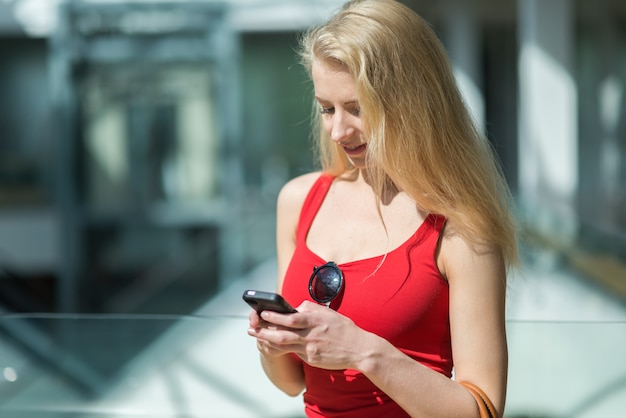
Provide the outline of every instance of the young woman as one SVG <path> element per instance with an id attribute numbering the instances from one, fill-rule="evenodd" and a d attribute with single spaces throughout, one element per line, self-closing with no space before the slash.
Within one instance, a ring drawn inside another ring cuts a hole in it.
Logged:
<path id="1" fill-rule="evenodd" d="M 517 253 L 514 221 L 509 209 L 510 195 L 487 141 L 476 130 L 458 92 L 444 49 L 428 24 L 408 8 L 392 0 L 351 0 L 325 25 L 312 29 L 303 37 L 301 55 L 313 81 L 320 132 L 318 145 L 322 171 L 303 175 L 286 184 L 278 197 L 277 228 L 279 278 L 277 288 L 299 313 L 251 312 L 249 334 L 256 338 L 264 370 L 274 384 L 292 397 L 302 393 L 307 417 L 478 417 L 477 403 L 461 381 L 471 382 L 481 388 L 494 404 L 500 417 L 504 409 L 507 377 L 507 349 L 505 331 L 505 293 L 507 268 L 516 262 Z"/>

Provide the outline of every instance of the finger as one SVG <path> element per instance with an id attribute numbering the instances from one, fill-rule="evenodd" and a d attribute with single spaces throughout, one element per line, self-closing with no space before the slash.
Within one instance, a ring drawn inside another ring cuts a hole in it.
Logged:
<path id="1" fill-rule="evenodd" d="M 316 303 L 306 300 L 305 300 L 296 308 L 298 312 L 309 311 L 314 311 L 320 309 L 327 309 L 326 307 Z"/>
<path id="2" fill-rule="evenodd" d="M 265 356 L 270 357 L 280 357 L 290 353 L 289 352 L 273 349 L 275 348 L 269 347 L 261 347 L 257 350 Z"/>
<path id="3" fill-rule="evenodd" d="M 249 315 L 249 321 L 250 327 L 251 327 L 255 328 L 259 326 L 261 322 L 261 319 L 257 312 L 253 310 Z"/>
<path id="4" fill-rule="evenodd" d="M 262 328 L 249 329 L 248 333 L 257 338 L 265 341 L 275 347 L 284 350 L 291 350 L 291 347 L 303 344 L 302 343 L 301 331 L 296 329 L 289 328 L 261 327 Z"/>
<path id="5" fill-rule="evenodd" d="M 305 328 L 305 322 L 303 317 L 297 313 L 287 314 L 281 314 L 276 312 L 270 311 L 263 311 L 261 314 L 261 319 L 272 324 L 279 325 L 285 328 L 300 329 Z"/>
<path id="6" fill-rule="evenodd" d="M 257 338 L 256 341 L 257 350 L 265 355 L 272 356 L 280 356 L 291 353 L 298 353 L 302 351 L 302 346 L 298 345 L 294 345 L 284 344 L 277 345 L 265 339 L 261 338 Z"/>

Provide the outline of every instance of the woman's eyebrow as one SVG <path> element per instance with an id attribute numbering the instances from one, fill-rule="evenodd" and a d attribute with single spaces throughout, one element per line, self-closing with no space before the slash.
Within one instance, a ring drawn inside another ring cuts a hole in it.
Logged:
<path id="1" fill-rule="evenodd" d="M 358 100 L 354 99 L 356 100 L 349 100 L 342 103 L 344 105 L 358 105 Z M 317 101 L 320 102 L 324 102 L 329 103 L 332 101 L 325 99 L 324 99 L 318 96 L 314 96 Z"/>

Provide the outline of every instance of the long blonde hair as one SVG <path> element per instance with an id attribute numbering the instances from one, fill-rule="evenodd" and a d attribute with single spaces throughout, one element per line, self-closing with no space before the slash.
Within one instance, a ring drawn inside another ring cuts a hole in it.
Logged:
<path id="1" fill-rule="evenodd" d="M 364 134 L 368 142 L 368 173 L 379 196 L 390 184 L 410 195 L 422 209 L 445 216 L 452 231 L 460 234 L 470 242 L 500 251 L 507 265 L 517 263 L 516 229 L 510 206 L 512 201 L 508 187 L 489 142 L 476 128 L 458 90 L 445 50 L 433 30 L 421 17 L 405 6 L 393 0 L 355 0 L 349 2 L 324 25 L 310 29 L 301 39 L 301 60 L 310 72 L 314 60 L 340 66 L 351 74 L 355 80 Z M 318 151 L 323 171 L 338 175 L 352 168 L 348 160 L 322 129 L 318 111 L 313 113 L 319 130 Z"/>

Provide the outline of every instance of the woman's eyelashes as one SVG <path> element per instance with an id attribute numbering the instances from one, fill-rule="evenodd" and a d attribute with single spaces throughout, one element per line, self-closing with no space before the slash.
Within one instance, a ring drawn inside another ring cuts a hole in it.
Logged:
<path id="1" fill-rule="evenodd" d="M 335 108 L 333 107 L 329 107 L 321 106 L 320 109 L 320 113 L 323 114 L 334 114 L 335 112 Z M 346 111 L 354 116 L 359 117 L 361 112 L 360 113 L 360 108 L 356 107 L 351 107 L 346 109 Z"/>

